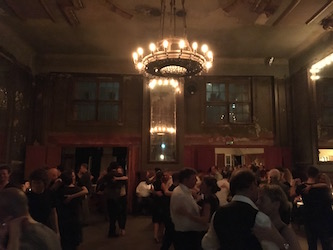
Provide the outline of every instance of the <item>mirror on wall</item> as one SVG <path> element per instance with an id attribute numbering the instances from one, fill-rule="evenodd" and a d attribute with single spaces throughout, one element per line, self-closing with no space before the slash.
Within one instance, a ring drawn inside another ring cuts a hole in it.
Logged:
<path id="1" fill-rule="evenodd" d="M 176 129 L 177 126 L 176 121 L 176 94 L 179 92 L 177 88 L 179 82 L 166 80 L 158 80 L 154 86 L 154 81 L 150 81 L 150 148 L 149 161 L 154 162 L 175 162 L 177 158 L 176 155 L 177 150 L 176 137 L 177 134 Z"/>
<path id="2" fill-rule="evenodd" d="M 317 125 L 317 139 L 318 159 L 318 163 L 333 162 L 333 66 L 329 65 L 325 65 L 317 74 L 315 78 L 311 77 L 315 86 L 315 90 Z"/>

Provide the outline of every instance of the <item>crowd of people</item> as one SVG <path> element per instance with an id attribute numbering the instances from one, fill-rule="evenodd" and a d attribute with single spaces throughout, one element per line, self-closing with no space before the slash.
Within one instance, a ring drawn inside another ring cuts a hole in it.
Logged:
<path id="1" fill-rule="evenodd" d="M 77 174 L 71 169 L 60 172 L 57 168 L 44 168 L 36 169 L 30 174 L 28 184 L 17 185 L 12 182 L 10 178 L 11 170 L 7 165 L 0 166 L 0 220 L 1 224 L 0 231 L 0 249 L 16 250 L 21 249 L 76 250 L 82 241 L 82 227 L 86 224 L 89 217 L 89 198 L 94 191 L 92 183 L 92 177 L 88 170 L 88 165 L 84 163 L 80 165 Z M 125 234 L 126 215 L 127 210 L 126 205 L 126 184 L 127 178 L 124 174 L 122 167 L 114 161 L 109 167 L 107 174 L 101 177 L 98 183 L 99 192 L 103 192 L 107 198 L 107 206 L 109 213 L 110 228 L 108 236 L 112 237 L 116 236 L 115 227 L 116 220 L 118 222 L 121 236 Z"/>
<path id="2" fill-rule="evenodd" d="M 170 249 L 172 245 L 175 250 L 216 250 L 220 249 L 241 250 L 274 250 L 278 249 L 301 250 L 298 239 L 291 225 L 293 221 L 304 225 L 309 250 L 317 250 L 317 241 L 319 240 L 323 250 L 333 250 L 332 186 L 329 177 L 314 167 L 308 167 L 307 180 L 294 179 L 288 168 L 276 168 L 265 171 L 262 166 L 251 165 L 220 169 L 215 166 L 211 167 L 208 173 L 198 172 L 191 168 L 185 168 L 179 171 L 170 172 L 157 168 L 152 172 L 148 170 L 136 189 L 137 199 L 134 212 L 152 216 L 153 230 L 153 238 L 162 250 Z M 125 236 L 125 229 L 127 217 L 127 178 L 122 167 L 117 162 L 111 162 L 105 173 L 99 177 L 94 188 L 87 164 L 81 164 L 76 174 L 72 169 L 61 172 L 56 168 L 34 170 L 30 175 L 28 185 L 15 186 L 10 179 L 10 167 L 0 165 L 0 249 L 18 250 L 24 246 L 28 249 L 54 249 L 75 250 L 82 241 L 82 228 L 89 217 L 89 198 L 93 193 L 102 196 L 109 224 L 107 237 Z"/>
<path id="3" fill-rule="evenodd" d="M 333 249 L 332 185 L 329 177 L 314 167 L 308 167 L 308 179 L 303 181 L 293 177 L 289 169 L 285 168 L 274 168 L 267 171 L 261 166 L 250 165 L 231 168 L 219 169 L 215 166 L 211 167 L 208 173 L 199 173 L 193 169 L 184 169 L 178 172 L 169 173 L 156 168 L 154 176 L 149 171 L 137 187 L 138 207 L 145 214 L 150 210 L 154 226 L 154 238 L 156 242 L 161 242 L 161 249 L 169 249 L 172 244 L 176 250 L 197 249 L 265 249 L 282 249 L 301 250 L 298 239 L 291 225 L 295 223 L 304 225 L 309 250 L 317 250 L 317 241 L 319 240 L 323 250 Z"/>

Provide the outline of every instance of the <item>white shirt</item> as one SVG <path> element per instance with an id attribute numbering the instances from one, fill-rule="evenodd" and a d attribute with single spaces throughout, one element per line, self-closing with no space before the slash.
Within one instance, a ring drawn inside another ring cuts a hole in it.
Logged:
<path id="1" fill-rule="evenodd" d="M 136 189 L 136 193 L 138 197 L 149 197 L 152 191 L 152 184 L 147 184 L 146 181 L 141 181 L 138 185 Z"/>
<path id="2" fill-rule="evenodd" d="M 229 181 L 228 183 L 227 179 L 223 179 L 218 181 L 217 180 L 217 184 L 221 189 L 220 191 L 216 192 L 216 195 L 219 200 L 219 205 L 222 206 L 228 203 L 227 199 L 229 194 L 230 186 Z"/>
<path id="3" fill-rule="evenodd" d="M 219 241 L 214 228 L 214 223 L 213 223 L 215 215 L 215 213 L 212 217 L 210 225 L 208 231 L 205 235 L 202 240 L 202 248 L 205 250 L 215 250 L 220 249 L 220 246 Z M 255 221 L 255 225 L 262 227 L 270 228 L 271 226 L 271 221 L 269 217 L 265 214 L 259 211 L 256 215 Z M 252 200 L 245 196 L 239 195 L 235 195 L 232 199 L 232 201 L 238 201 L 246 203 L 250 205 L 257 210 L 259 209 L 257 207 Z M 266 241 L 260 241 L 261 245 L 263 249 L 264 250 L 279 250 L 279 248 L 275 243 Z"/>
<path id="4" fill-rule="evenodd" d="M 178 211 L 176 210 L 183 209 L 192 214 L 196 216 L 200 216 L 200 208 L 197 204 L 193 197 L 190 189 L 186 186 L 180 183 L 174 190 L 171 195 L 170 208 L 171 217 L 173 222 L 175 226 L 175 230 L 183 232 L 190 231 L 201 231 L 205 230 L 204 226 L 201 224 L 193 221 L 186 216 L 185 216 L 176 212 Z"/>

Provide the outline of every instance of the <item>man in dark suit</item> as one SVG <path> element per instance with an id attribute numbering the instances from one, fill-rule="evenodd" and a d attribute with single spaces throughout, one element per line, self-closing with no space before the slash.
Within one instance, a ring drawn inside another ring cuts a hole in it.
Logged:
<path id="1" fill-rule="evenodd" d="M 210 227 L 207 233 L 202 240 L 202 245 L 203 249 L 249 250 L 262 250 L 262 245 L 252 232 L 253 226 L 267 227 L 271 227 L 271 222 L 268 216 L 259 211 L 255 204 L 258 196 L 258 189 L 255 176 L 252 171 L 245 169 L 241 169 L 233 173 L 230 182 L 230 190 L 233 197 L 231 202 L 219 208 L 212 219 Z M 269 244 L 274 244 L 270 242 L 265 242 Z"/>

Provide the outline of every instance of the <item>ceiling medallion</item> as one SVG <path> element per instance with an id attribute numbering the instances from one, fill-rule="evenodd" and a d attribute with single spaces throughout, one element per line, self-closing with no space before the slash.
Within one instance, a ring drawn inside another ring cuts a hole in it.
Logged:
<path id="1" fill-rule="evenodd" d="M 167 38 L 164 38 L 164 31 L 165 5 L 165 0 L 161 0 L 161 25 L 162 39 L 156 43 L 150 43 L 149 48 L 150 53 L 145 54 L 143 48 L 139 47 L 136 52 L 133 53 L 133 59 L 136 69 L 141 73 L 145 73 L 150 76 L 167 77 L 181 77 L 197 75 L 203 71 L 207 72 L 212 67 L 213 59 L 213 53 L 209 50 L 207 45 L 204 43 L 198 51 L 199 46 L 197 42 L 193 42 L 191 46 L 184 33 L 182 38 L 175 36 L 176 32 L 176 27 L 175 22 L 177 13 L 176 11 L 175 0 L 170 0 L 171 26 L 173 27 L 173 34 Z M 184 18 L 184 31 L 186 27 L 186 13 L 184 3 L 186 1 L 182 1 L 182 13 L 185 13 L 182 17 Z"/>

